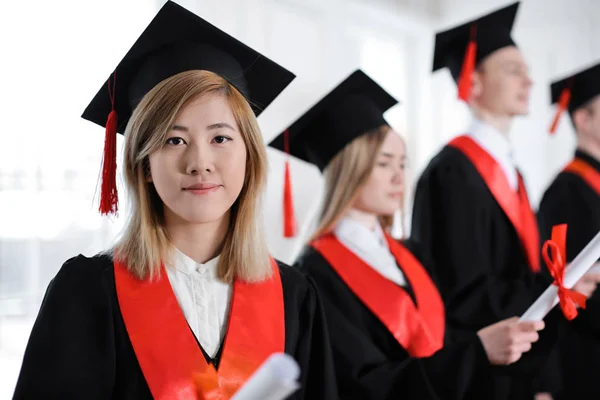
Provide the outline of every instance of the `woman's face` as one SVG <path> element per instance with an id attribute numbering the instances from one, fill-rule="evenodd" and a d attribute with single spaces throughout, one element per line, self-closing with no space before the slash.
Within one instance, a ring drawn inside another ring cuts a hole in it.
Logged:
<path id="1" fill-rule="evenodd" d="M 353 207 L 364 212 L 381 216 L 391 216 L 400 206 L 402 201 L 404 190 L 404 181 L 406 157 L 404 141 L 397 133 L 390 129 L 387 134 L 379 151 L 376 157 L 374 167 L 365 185 L 360 189 L 357 197 L 354 202 Z"/>
<path id="2" fill-rule="evenodd" d="M 157 192 L 163 203 L 166 219 L 193 224 L 200 224 L 218 221 L 227 214 L 241 192 L 244 183 L 246 164 L 246 147 L 227 100 L 223 95 L 212 94 L 201 97 L 191 102 L 181 110 L 170 128 L 163 147 L 149 156 L 150 170 L 149 181 L 153 183 Z"/>

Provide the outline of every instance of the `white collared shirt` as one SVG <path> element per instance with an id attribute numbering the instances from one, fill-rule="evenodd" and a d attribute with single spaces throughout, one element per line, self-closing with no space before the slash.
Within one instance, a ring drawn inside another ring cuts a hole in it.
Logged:
<path id="1" fill-rule="evenodd" d="M 511 145 L 509 139 L 494 127 L 478 119 L 474 119 L 467 135 L 473 139 L 477 143 L 489 154 L 496 160 L 501 167 L 508 181 L 510 188 L 516 191 L 518 188 L 518 177 L 517 170 L 513 161 Z"/>
<path id="2" fill-rule="evenodd" d="M 226 332 L 228 316 L 231 302 L 232 290 L 232 285 L 220 281 L 216 275 L 219 256 L 202 265 L 176 249 L 173 254 L 173 265 L 166 264 L 167 275 L 179 304 L 189 325 L 205 352 L 213 359 L 217 353 Z"/>
<path id="3" fill-rule="evenodd" d="M 362 224 L 348 217 L 344 217 L 339 221 L 334 230 L 335 237 L 346 247 L 367 264 L 387 279 L 401 286 L 406 286 L 406 280 L 404 275 L 398 266 L 394 257 L 391 253 L 389 249 L 381 227 L 378 223 L 374 231 L 370 230 Z"/>

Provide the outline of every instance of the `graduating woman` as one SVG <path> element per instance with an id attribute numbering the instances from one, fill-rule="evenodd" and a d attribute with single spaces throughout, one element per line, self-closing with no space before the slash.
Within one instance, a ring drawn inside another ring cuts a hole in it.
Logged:
<path id="1" fill-rule="evenodd" d="M 112 250 L 90 258 L 80 255 L 67 261 L 50 283 L 28 343 L 14 397 L 18 399 L 195 399 L 198 390 L 193 377 L 216 370 L 214 386 L 207 386 L 200 397 L 229 398 L 270 354 L 282 352 L 292 355 L 301 366 L 300 388 L 291 399 L 337 399 L 327 334 L 316 289 L 302 274 L 270 258 L 257 215 L 266 178 L 266 152 L 255 116 L 274 99 L 293 78 L 292 74 L 174 3 L 168 1 L 116 69 L 115 75 L 93 100 L 82 117 L 103 125 L 109 113 L 103 175 L 102 212 L 116 211 L 113 169 L 115 131 L 125 127 L 124 178 L 133 206 L 124 234 Z"/>
<path id="2" fill-rule="evenodd" d="M 426 251 L 410 240 L 400 244 L 387 234 L 394 211 L 400 207 L 404 189 L 405 146 L 402 140 L 387 124 L 382 113 L 398 102 L 361 71 L 356 71 L 269 145 L 279 149 L 289 148 L 290 154 L 315 165 L 325 172 L 325 193 L 319 225 L 310 242 L 295 264 L 313 278 L 320 292 L 329 326 L 340 395 L 343 399 L 437 399 L 490 398 L 490 378 L 496 372 L 492 365 L 504 366 L 513 363 L 532 347 L 545 323 L 520 323 L 515 319 L 504 320 L 474 333 L 453 332 L 446 326 L 444 305 L 434 282 L 422 263 L 429 263 Z M 541 355 L 533 358 L 543 360 L 543 350 L 549 346 L 542 346 Z M 544 336 L 544 342 L 556 339 Z"/>

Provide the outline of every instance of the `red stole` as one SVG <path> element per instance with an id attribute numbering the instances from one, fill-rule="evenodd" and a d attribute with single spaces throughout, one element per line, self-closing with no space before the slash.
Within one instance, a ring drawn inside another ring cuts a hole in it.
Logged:
<path id="1" fill-rule="evenodd" d="M 600 196 L 600 173 L 593 167 L 582 159 L 575 158 L 564 168 L 564 172 L 572 173 L 580 177 Z"/>
<path id="2" fill-rule="evenodd" d="M 540 243 L 539 230 L 536 218 L 531 208 L 527 195 L 526 189 L 520 175 L 518 192 L 513 191 L 510 187 L 507 179 L 501 167 L 492 156 L 468 136 L 461 136 L 452 140 L 448 145 L 461 151 L 471 162 L 484 180 L 488 188 L 514 227 L 517 233 L 527 258 L 529 268 L 536 273 L 540 271 Z"/>
<path id="3" fill-rule="evenodd" d="M 402 245 L 386 235 L 390 250 L 410 283 L 416 298 L 416 305 L 406 291 L 398 285 L 382 276 L 348 249 L 332 234 L 328 234 L 310 243 L 327 261 L 350 289 L 387 328 L 401 345 L 413 357 L 429 357 L 443 347 L 445 326 L 445 314 L 443 302 L 435 285 L 419 261 Z"/>
<path id="4" fill-rule="evenodd" d="M 176 299 L 164 267 L 159 279 L 151 282 L 147 280 L 140 281 L 131 274 L 125 265 L 114 262 L 116 289 L 120 308 L 130 340 L 147 383 L 154 398 L 158 400 L 197 399 L 193 376 L 206 370 L 208 365 Z M 230 398 L 271 353 L 284 352 L 285 340 L 285 329 L 283 293 L 279 270 L 272 258 L 273 276 L 268 280 L 257 283 L 247 283 L 235 280 L 228 326 L 218 372 L 218 384 L 221 392 Z"/>

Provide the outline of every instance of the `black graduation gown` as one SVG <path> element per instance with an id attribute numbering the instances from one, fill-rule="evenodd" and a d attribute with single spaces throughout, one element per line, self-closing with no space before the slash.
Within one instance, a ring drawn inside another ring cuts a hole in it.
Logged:
<path id="1" fill-rule="evenodd" d="M 568 223 L 567 240 L 567 260 L 570 262 L 600 230 L 600 195 L 579 176 L 568 172 L 561 172 L 545 192 L 538 212 L 541 234 L 544 240 L 550 238 L 553 225 Z M 586 310 L 580 310 L 580 314 L 572 323 L 572 328 L 560 345 L 560 355 L 563 373 L 564 389 L 563 394 L 564 398 L 600 398 L 600 387 L 597 382 L 597 376 L 600 369 L 600 335 L 597 327 L 600 325 L 600 312 L 590 304 Z M 600 172 L 600 163 L 589 155 L 578 150 L 575 155 Z M 587 303 L 593 303 L 596 299 L 591 299 Z M 592 297 L 598 298 L 598 293 Z"/>
<path id="2" fill-rule="evenodd" d="M 446 332 L 446 341 L 453 341 L 452 345 L 445 347 L 431 357 L 423 359 L 413 359 L 385 326 L 350 289 L 320 253 L 312 247 L 307 245 L 294 265 L 313 279 L 320 293 L 329 328 L 340 395 L 344 399 L 465 399 L 469 398 L 478 399 L 488 398 L 490 369 L 485 351 L 477 335 L 473 333 Z M 415 256 L 415 243 L 408 242 L 407 247 Z M 406 287 L 409 293 L 414 300 L 411 287 Z"/>
<path id="3" fill-rule="evenodd" d="M 451 146 L 445 146 L 426 168 L 418 182 L 414 200 L 412 235 L 423 247 L 429 250 L 433 258 L 431 275 L 436 276 L 446 308 L 448 325 L 473 332 L 502 319 L 521 315 L 551 282 L 546 275 L 532 273 L 529 269 L 526 256 L 516 231 L 508 218 L 493 196 L 477 169 L 461 151 Z M 557 392 L 560 388 L 560 377 L 557 372 L 555 355 L 544 373 L 545 378 L 535 384 L 511 382 L 510 378 L 497 378 L 495 382 L 497 399 L 531 398 L 533 392 Z"/>
<path id="4" fill-rule="evenodd" d="M 107 256 L 97 256 L 89 259 L 81 255 L 66 262 L 49 285 L 31 334 L 25 353 L 14 396 L 17 399 L 153 399 L 138 362 L 124 324 L 117 299 L 113 261 Z M 285 351 L 297 360 L 302 370 L 301 388 L 290 399 L 337 399 L 335 380 L 325 323 L 319 298 L 313 284 L 298 272 L 282 263 L 278 262 L 283 290 L 285 315 Z"/>

